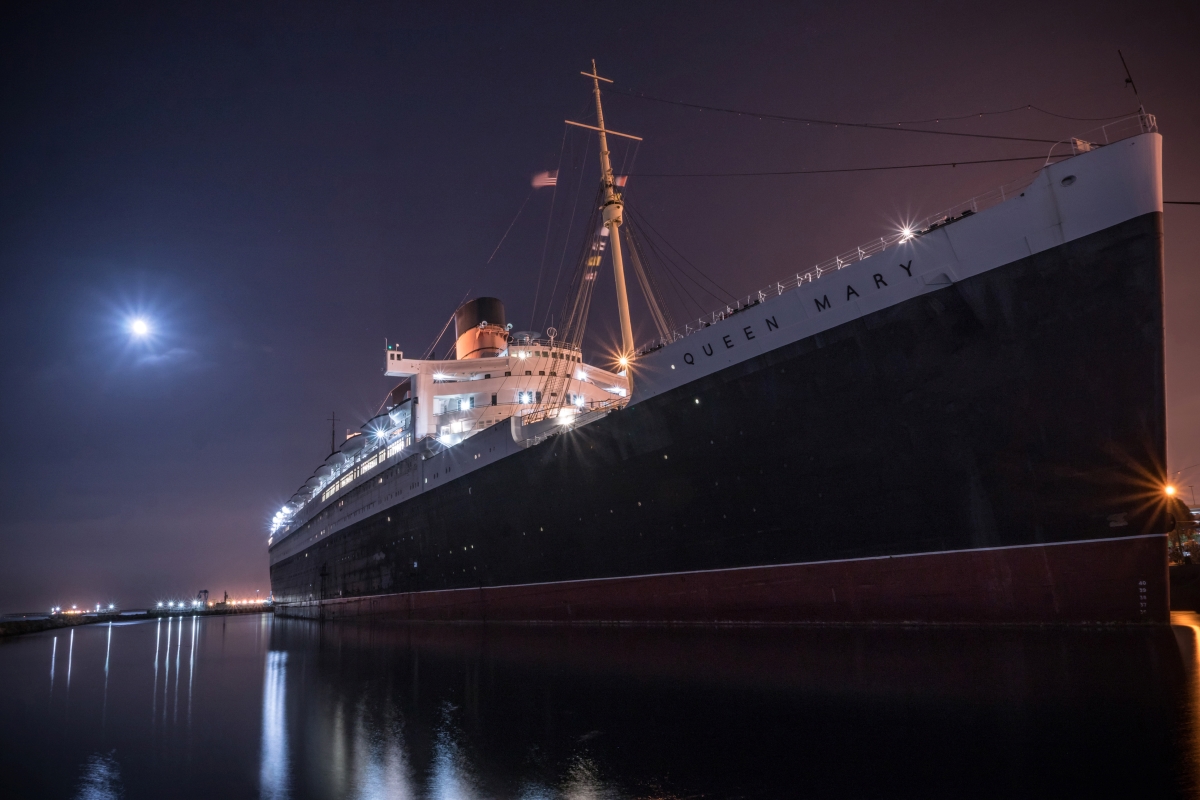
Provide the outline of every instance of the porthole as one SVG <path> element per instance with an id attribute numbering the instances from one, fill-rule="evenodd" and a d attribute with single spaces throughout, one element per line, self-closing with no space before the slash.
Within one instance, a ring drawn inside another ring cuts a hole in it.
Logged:
<path id="1" fill-rule="evenodd" d="M 1069 175 L 1061 180 L 1061 185 L 1065 187 L 1073 184 L 1077 179 L 1075 175 Z"/>

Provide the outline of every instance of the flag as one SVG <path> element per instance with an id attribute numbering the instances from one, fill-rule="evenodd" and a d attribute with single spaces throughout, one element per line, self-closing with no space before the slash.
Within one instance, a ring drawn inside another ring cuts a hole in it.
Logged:
<path id="1" fill-rule="evenodd" d="M 558 170 L 546 171 L 536 174 L 532 179 L 531 184 L 534 188 L 555 187 L 557 183 Z"/>
<path id="2" fill-rule="evenodd" d="M 629 175 L 618 175 L 614 177 L 614 182 L 616 186 L 620 187 L 624 187 L 627 183 Z"/>

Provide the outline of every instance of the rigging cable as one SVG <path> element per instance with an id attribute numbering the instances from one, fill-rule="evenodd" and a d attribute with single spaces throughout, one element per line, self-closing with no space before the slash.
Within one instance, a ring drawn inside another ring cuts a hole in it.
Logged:
<path id="1" fill-rule="evenodd" d="M 555 172 L 555 178 L 550 209 L 539 266 L 538 278 L 535 288 L 535 294 L 531 316 L 531 327 L 536 316 L 536 310 L 538 302 L 551 229 L 557 193 L 557 178 L 561 168 L 562 160 L 569 125 L 564 125 L 563 136 L 557 166 Z"/>
<path id="2" fill-rule="evenodd" d="M 531 188 L 497 245 L 489 257 L 476 273 L 463 296 L 455 308 L 461 307 L 466 301 L 483 271 L 493 260 L 522 213 L 532 195 L 535 190 Z M 454 318 L 454 314 L 453 313 L 439 334 L 425 352 L 423 359 L 429 359 Z"/>
<path id="3" fill-rule="evenodd" d="M 676 273 L 676 271 L 696 284 L 696 281 L 684 272 L 667 254 L 663 253 L 649 236 L 641 236 L 645 241 L 652 254 L 664 265 L 667 277 L 671 280 L 675 295 L 680 304 L 687 312 L 688 308 L 686 300 L 690 300 L 692 305 L 699 314 L 703 314 L 706 307 L 698 301 Z M 699 288 L 717 301 L 724 303 L 724 299 L 714 294 L 701 285 L 697 284 Z M 627 223 L 637 228 L 634 216 L 630 213 Z"/>
<path id="4" fill-rule="evenodd" d="M 660 259 L 663 263 L 674 267 L 678 274 L 689 281 L 694 285 L 702 292 L 706 294 L 718 303 L 726 304 L 733 296 L 717 284 L 717 288 L 725 295 L 718 294 L 708 287 L 701 283 L 686 270 L 668 253 L 655 243 L 653 239 L 648 236 L 647 241 L 652 250 Z M 707 275 L 700 273 L 698 274 L 707 279 Z M 670 246 L 664 239 L 663 244 Z M 687 262 L 694 270 L 695 266 Z M 704 307 L 697 304 L 701 309 Z M 709 281 L 715 285 L 715 282 Z"/>
<path id="5" fill-rule="evenodd" d="M 704 111 L 709 111 L 783 122 L 792 122 L 835 127 L 844 127 L 935 135 L 1054 144 L 1056 140 L 1026 137 L 935 130 L 931 129 L 894 127 L 905 123 L 863 123 L 794 116 L 710 106 L 668 99 L 633 91 L 610 88 L 609 91 L 640 99 Z"/>
<path id="6" fill-rule="evenodd" d="M 452 313 L 441 331 L 425 352 L 421 360 L 428 360 L 434 352 L 434 350 L 451 323 L 453 322 L 455 315 Z"/>
<path id="7" fill-rule="evenodd" d="M 649 230 L 657 236 L 668 247 L 677 254 L 684 263 L 719 290 L 730 300 L 737 301 L 736 297 L 697 267 L 672 244 L 666 238 L 640 211 L 630 211 L 637 216 L 639 224 L 644 223 Z M 711 295 L 711 291 L 705 290 Z"/>
<path id="8" fill-rule="evenodd" d="M 823 169 L 745 172 L 695 173 L 650 173 L 634 174 L 629 177 L 652 178 L 699 177 L 705 178 L 718 177 L 753 177 L 828 174 L 882 171 L 944 167 L 1039 160 L 1045 160 L 1045 155 L 975 160 L 963 160 L 947 162 L 936 162 L 915 164 Z M 1064 154 L 1053 158 L 1066 158 L 1071 156 Z"/>
<path id="9" fill-rule="evenodd" d="M 501 238 L 493 252 L 480 270 L 482 273 L 482 269 L 491 263 L 522 213 L 529 200 L 532 196 L 535 190 L 531 188 L 530 192 L 527 195 L 510 224 Z"/>
<path id="10" fill-rule="evenodd" d="M 565 262 L 565 255 L 569 247 L 570 238 L 581 192 L 583 178 L 586 168 L 587 154 L 589 150 L 593 135 L 588 133 L 584 148 L 575 191 L 575 196 L 567 230 L 554 284 L 547 302 L 547 308 L 543 318 L 543 325 L 547 322 L 562 274 L 562 269 Z M 531 329 L 533 326 L 533 320 L 531 316 Z"/>
<path id="11" fill-rule="evenodd" d="M 867 123 L 882 126 L 935 123 L 968 119 L 975 119 L 986 116 L 1002 115 L 1024 110 L 1031 110 L 1057 118 L 1075 121 L 1100 121 L 1113 120 L 1135 115 L 1139 112 L 1135 110 L 1122 114 L 1100 117 L 1078 117 L 1059 114 L 1031 104 L 1026 104 L 1003 110 L 974 112 L 969 114 L 953 116 L 944 116 L 925 119 Z"/>
<path id="12" fill-rule="evenodd" d="M 647 306 L 662 341 L 668 340 L 676 326 L 660 288 L 642 253 L 639 237 L 635 235 L 635 226 L 628 224 L 621 226 L 629 246 L 630 259 L 640 286 L 644 294 Z"/>

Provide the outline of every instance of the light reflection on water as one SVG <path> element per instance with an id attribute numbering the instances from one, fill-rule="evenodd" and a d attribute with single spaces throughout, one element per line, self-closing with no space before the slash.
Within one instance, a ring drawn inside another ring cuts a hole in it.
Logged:
<path id="1" fill-rule="evenodd" d="M 466 627 L 302 622 L 260 616 L 185 618 L 85 627 L 0 641 L 0 790 L 31 797 L 377 798 L 591 800 L 643 797 L 919 796 L 1188 796 L 1200 755 L 1200 616 L 1176 613 L 1171 628 L 1132 630 L 942 629 L 693 629 Z"/>
<path id="2" fill-rule="evenodd" d="M 84 765 L 77 796 L 81 800 L 118 800 L 122 795 L 119 765 L 112 752 L 108 754 L 97 754 L 88 758 Z"/>
<path id="3" fill-rule="evenodd" d="M 261 762 L 261 796 L 270 800 L 277 800 L 288 797 L 288 764 L 286 718 L 286 674 L 287 652 L 269 651 L 266 658 L 265 681 L 263 692 L 263 700 Z"/>
<path id="4" fill-rule="evenodd" d="M 1185 747 L 1192 755 L 1198 789 L 1200 786 L 1200 615 L 1195 612 L 1171 612 L 1172 629 L 1178 642 L 1182 661 L 1187 677 L 1187 684 L 1190 688 L 1186 705 L 1188 718 L 1181 726 L 1181 734 Z"/>

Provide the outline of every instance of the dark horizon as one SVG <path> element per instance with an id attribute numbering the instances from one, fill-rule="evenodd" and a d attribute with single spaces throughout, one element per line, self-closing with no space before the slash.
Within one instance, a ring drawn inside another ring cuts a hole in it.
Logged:
<path id="1" fill-rule="evenodd" d="M 328 452 L 331 410 L 341 432 L 370 418 L 392 383 L 380 374 L 385 340 L 422 353 L 466 294 L 502 297 L 517 328 L 546 325 L 553 274 L 574 252 L 596 178 L 595 143 L 586 132 L 564 131 L 563 119 L 589 120 L 590 86 L 579 74 L 593 59 L 615 83 L 604 101 L 608 125 L 646 138 L 639 148 L 613 143 L 614 159 L 633 175 L 627 197 L 686 257 L 738 296 L 1038 168 L 1039 160 L 968 165 L 960 162 L 1045 155 L 1046 144 L 807 125 L 692 109 L 631 96 L 637 93 L 707 106 L 848 121 L 926 120 L 931 129 L 1057 140 L 1104 124 L 1080 119 L 1132 113 L 1142 102 L 1164 135 L 1164 199 L 1200 201 L 1200 56 L 1191 41 L 1200 13 L 1174 4 L 1048 9 L 1041 3 L 968 11 L 946 3 L 911 15 L 890 4 L 847 6 L 704 5 L 683 14 L 617 5 L 606 27 L 591 13 L 542 4 L 516 10 L 310 6 L 304 8 L 47 6 L 9 15 L 3 36 L 6 107 L 3 234 L 4 436 L 11 449 L 0 476 L 0 613 L 99 602 L 135 607 L 208 589 L 216 596 L 267 594 L 267 521 Z M 1200 464 L 1200 206 L 1166 206 L 1168 470 Z M 605 269 L 584 353 L 596 360 L 617 337 L 610 273 Z M 659 174 L 807 170 L 945 162 L 961 166 L 875 172 L 761 177 L 667 178 Z M 531 175 L 561 165 L 558 191 L 530 188 Z M 149 342 L 132 341 L 125 326 L 136 315 L 154 326 Z M 941 118 L 1030 106 L 1043 108 L 962 120 Z M 635 305 L 635 333 L 646 342 L 654 329 Z M 1200 486 L 1198 468 L 1180 482 L 1183 499 Z M 1126 85 L 1119 47 L 1140 95 Z"/>

